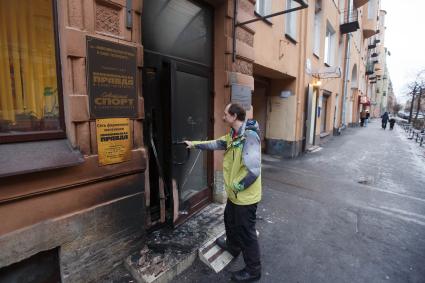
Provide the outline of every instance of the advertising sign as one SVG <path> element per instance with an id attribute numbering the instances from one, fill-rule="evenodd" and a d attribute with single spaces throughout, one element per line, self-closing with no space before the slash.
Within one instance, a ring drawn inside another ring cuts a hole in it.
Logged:
<path id="1" fill-rule="evenodd" d="M 136 117 L 137 113 L 136 69 L 136 48 L 87 36 L 87 80 L 90 104 L 90 112 L 91 118 Z"/>
<path id="2" fill-rule="evenodd" d="M 117 118 L 113 119 L 96 119 L 96 127 L 98 151 L 99 164 L 103 166 L 104 165 L 113 164 L 131 160 L 131 140 L 129 120 L 128 118 Z"/>

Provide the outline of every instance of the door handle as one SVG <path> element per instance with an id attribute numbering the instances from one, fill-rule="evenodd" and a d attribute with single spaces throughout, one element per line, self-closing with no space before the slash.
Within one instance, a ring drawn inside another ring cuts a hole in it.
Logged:
<path id="1" fill-rule="evenodd" d="M 190 155 L 191 153 L 190 148 L 186 148 L 186 155 L 185 160 L 181 162 L 177 162 L 173 160 L 173 165 L 183 165 L 190 159 Z M 171 144 L 174 146 L 187 146 L 185 142 L 183 141 L 175 141 Z"/>

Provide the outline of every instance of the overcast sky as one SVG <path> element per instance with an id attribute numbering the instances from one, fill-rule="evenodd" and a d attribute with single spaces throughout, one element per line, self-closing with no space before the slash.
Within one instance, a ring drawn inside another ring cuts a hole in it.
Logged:
<path id="1" fill-rule="evenodd" d="M 407 100 L 406 95 L 406 83 L 414 79 L 416 73 L 420 70 L 425 68 L 425 0 L 406 0 L 402 1 L 396 0 L 381 0 L 381 8 L 387 12 L 385 23 L 386 29 L 384 46 L 385 45 L 392 55 L 387 57 L 387 64 L 389 71 L 390 77 L 393 83 L 394 91 L 399 102 L 403 102 Z"/>

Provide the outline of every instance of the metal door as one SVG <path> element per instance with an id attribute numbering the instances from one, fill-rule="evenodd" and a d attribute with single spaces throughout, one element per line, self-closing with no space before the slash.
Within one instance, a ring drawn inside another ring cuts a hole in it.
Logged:
<path id="1" fill-rule="evenodd" d="M 320 132 L 322 133 L 326 132 L 327 114 L 327 100 L 328 96 L 322 95 L 321 100 L 321 111 L 320 115 L 321 123 L 321 128 Z"/>
<path id="2" fill-rule="evenodd" d="M 197 150 L 187 150 L 183 140 L 209 140 L 212 126 L 211 72 L 210 68 L 191 63 L 180 61 L 156 54 L 145 52 L 144 82 L 145 108 L 146 112 L 145 141 L 149 148 L 150 164 L 150 183 L 152 211 L 158 214 L 161 206 L 166 207 L 166 211 L 162 211 L 161 214 L 166 214 L 171 223 L 178 224 L 210 202 L 212 197 L 211 180 L 211 154 Z M 153 209 L 156 203 L 157 209 Z"/>
<path id="3" fill-rule="evenodd" d="M 209 69 L 195 64 L 176 62 L 172 62 L 171 82 L 172 86 L 171 91 L 171 114 L 170 116 L 172 147 L 171 153 L 172 157 L 171 169 L 171 183 L 173 196 L 173 223 L 179 223 L 189 215 L 201 208 L 211 200 L 212 192 L 209 185 L 211 183 L 209 180 L 208 171 L 210 164 L 207 152 L 198 150 L 192 150 L 190 155 L 187 151 L 183 142 L 185 140 L 205 140 L 209 139 L 211 120 L 211 77 Z"/>
<path id="4" fill-rule="evenodd" d="M 312 85 L 309 84 L 307 91 L 307 112 L 306 119 L 306 143 L 305 148 L 307 149 L 313 146 L 314 145 L 315 133 L 316 111 L 316 94 Z"/>

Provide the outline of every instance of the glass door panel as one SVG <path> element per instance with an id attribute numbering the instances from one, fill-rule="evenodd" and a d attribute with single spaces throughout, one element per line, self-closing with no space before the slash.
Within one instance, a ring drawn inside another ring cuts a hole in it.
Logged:
<path id="1" fill-rule="evenodd" d="M 172 78 L 172 84 L 174 87 L 172 91 L 171 118 L 172 156 L 172 181 L 177 190 L 179 206 L 179 216 L 186 215 L 192 211 L 196 205 L 209 198 L 210 194 L 201 192 L 208 191 L 208 152 L 192 149 L 189 154 L 182 141 L 187 140 L 208 140 L 210 97 L 210 79 L 208 70 L 201 67 L 189 64 L 175 63 Z"/>

